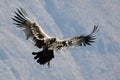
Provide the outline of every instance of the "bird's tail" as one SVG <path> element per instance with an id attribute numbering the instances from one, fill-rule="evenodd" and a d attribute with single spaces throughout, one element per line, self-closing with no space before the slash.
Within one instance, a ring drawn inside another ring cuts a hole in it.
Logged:
<path id="1" fill-rule="evenodd" d="M 44 51 L 36 52 L 31 53 L 36 56 L 33 58 L 38 61 L 37 62 L 41 65 L 45 65 L 44 64 L 48 63 L 48 68 L 50 66 L 50 62 L 52 59 L 53 57 L 54 59 L 54 54 L 53 50 L 42 50 Z"/>

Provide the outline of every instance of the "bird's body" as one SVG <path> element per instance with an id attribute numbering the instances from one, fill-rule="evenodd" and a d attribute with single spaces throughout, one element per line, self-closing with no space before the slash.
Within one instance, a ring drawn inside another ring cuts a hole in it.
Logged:
<path id="1" fill-rule="evenodd" d="M 15 12 L 15 14 L 14 18 L 11 18 L 17 23 L 13 23 L 18 26 L 17 27 L 22 29 L 25 34 L 27 40 L 33 41 L 31 42 L 35 44 L 34 45 L 43 50 L 39 52 L 34 52 L 31 54 L 35 55 L 34 59 L 36 59 L 38 63 L 40 63 L 42 65 L 46 64 L 47 62 L 49 67 L 50 62 L 52 59 L 53 57 L 54 59 L 54 51 L 56 51 L 62 49 L 66 47 L 78 46 L 82 46 L 91 45 L 91 43 L 93 43 L 95 39 L 95 35 L 97 31 L 98 33 L 98 26 L 94 26 L 94 28 L 92 32 L 93 33 L 87 34 L 89 35 L 84 35 L 76 36 L 72 38 L 70 38 L 63 40 L 56 37 L 51 37 L 47 35 L 37 23 L 32 21 L 29 19 L 27 14 L 25 10 L 21 8 L 17 9 L 17 12 Z"/>

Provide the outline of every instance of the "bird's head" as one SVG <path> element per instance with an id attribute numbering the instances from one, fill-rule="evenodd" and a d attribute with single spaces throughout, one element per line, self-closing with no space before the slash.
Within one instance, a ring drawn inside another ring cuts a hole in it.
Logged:
<path id="1" fill-rule="evenodd" d="M 56 40 L 56 38 L 51 38 L 51 41 L 55 42 Z"/>

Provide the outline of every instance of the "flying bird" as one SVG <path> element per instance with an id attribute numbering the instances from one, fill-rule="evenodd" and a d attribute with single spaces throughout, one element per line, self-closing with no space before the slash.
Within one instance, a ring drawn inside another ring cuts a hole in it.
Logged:
<path id="1" fill-rule="evenodd" d="M 25 34 L 27 40 L 31 41 L 34 45 L 35 46 L 36 46 L 41 49 L 40 50 L 39 52 L 32 52 L 33 56 L 34 54 L 34 59 L 41 65 L 43 65 L 47 63 L 48 67 L 50 66 L 50 62 L 54 57 L 54 52 L 62 49 L 67 48 L 79 46 L 83 46 L 90 45 L 94 42 L 95 42 L 96 37 L 95 39 L 95 37 L 97 32 L 99 31 L 98 26 L 99 25 L 94 25 L 93 31 L 89 34 L 88 35 L 84 35 L 76 36 L 71 38 L 65 39 L 60 39 L 56 37 L 52 37 L 46 34 L 40 26 L 35 22 L 30 19 L 27 13 L 24 9 L 20 7 L 21 8 L 17 8 L 17 11 L 16 9 L 15 14 L 13 18 L 12 18 L 14 21 L 13 25 L 14 23 L 18 28 L 22 29 Z"/>

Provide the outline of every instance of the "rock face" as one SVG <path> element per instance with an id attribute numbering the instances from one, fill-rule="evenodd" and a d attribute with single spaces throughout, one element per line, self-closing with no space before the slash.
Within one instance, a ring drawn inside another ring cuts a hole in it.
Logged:
<path id="1" fill-rule="evenodd" d="M 14 0 L 9 1 L 5 0 L 1 0 L 0 3 L 0 80 L 39 80 L 37 79 L 44 80 L 119 80 L 120 78 L 120 66 L 119 68 L 120 60 L 120 36 L 119 38 L 120 30 L 120 13 L 119 15 L 120 7 L 119 9 L 120 1 L 118 0 L 113 1 L 109 0 L 109 1 L 105 0 L 95 1 L 96 0 L 91 1 L 87 0 L 58 0 L 60 1 L 54 0 L 18 0 L 20 1 Z M 22 7 L 26 9 L 30 17 L 34 21 L 38 22 L 39 25 L 41 25 L 45 32 L 51 36 L 62 38 L 66 38 L 81 34 L 87 33 L 91 30 L 92 30 L 94 25 L 99 25 L 100 29 L 99 33 L 97 36 L 96 42 L 91 46 L 93 47 L 80 47 L 73 49 L 66 50 L 54 53 L 56 58 L 52 60 L 50 68 L 46 66 L 41 66 L 34 61 L 32 54 L 33 51 L 39 51 L 33 44 L 26 40 L 25 39 L 23 32 L 12 24 L 13 22 L 11 18 L 14 16 L 14 12 L 18 7 Z"/>

